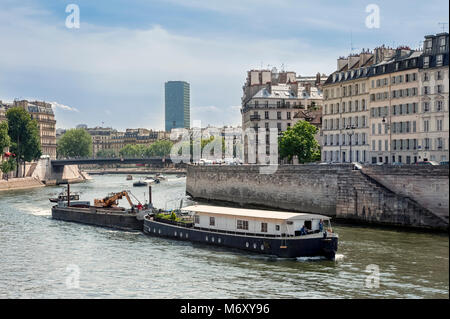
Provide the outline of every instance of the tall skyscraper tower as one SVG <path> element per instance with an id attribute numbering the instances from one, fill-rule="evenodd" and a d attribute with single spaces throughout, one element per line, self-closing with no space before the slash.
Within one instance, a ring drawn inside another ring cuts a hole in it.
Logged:
<path id="1" fill-rule="evenodd" d="M 165 83 L 165 130 L 170 132 L 172 128 L 183 128 L 190 129 L 190 87 L 189 83 L 182 81 L 169 81 Z"/>

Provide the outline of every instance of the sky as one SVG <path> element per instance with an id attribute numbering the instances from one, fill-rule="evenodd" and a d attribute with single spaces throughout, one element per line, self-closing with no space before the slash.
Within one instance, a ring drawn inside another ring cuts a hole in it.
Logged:
<path id="1" fill-rule="evenodd" d="M 442 32 L 441 22 L 448 23 L 448 2 L 443 0 L 415 1 L 398 0 L 391 1 L 233 0 L 67 0 L 0 0 L 0 100 L 35 99 L 53 102 L 58 128 L 73 128 L 78 124 L 111 127 L 121 130 L 140 127 L 157 130 L 164 130 L 164 83 L 170 79 L 190 82 L 191 102 L 191 121 L 201 121 L 201 126 L 241 125 L 240 106 L 243 86 L 249 69 L 278 67 L 302 75 L 329 74 L 336 70 L 336 58 L 384 44 L 393 47 L 405 45 L 418 49 L 425 35 Z M 79 7 L 80 28 L 68 28 L 65 21 L 72 13 L 65 10 L 70 3 Z M 371 3 L 379 7 L 379 27 L 367 28 L 366 20 L 374 11 L 365 12 Z"/>

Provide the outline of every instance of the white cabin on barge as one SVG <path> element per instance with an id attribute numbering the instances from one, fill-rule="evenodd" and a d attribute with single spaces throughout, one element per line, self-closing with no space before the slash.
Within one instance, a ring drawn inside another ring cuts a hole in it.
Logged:
<path id="1" fill-rule="evenodd" d="M 322 220 L 322 231 L 332 231 L 329 217 L 317 214 L 299 213 L 294 213 L 264 210 L 246 209 L 217 206 L 193 205 L 181 209 L 192 213 L 195 228 L 209 231 L 230 232 L 250 236 L 291 237 L 299 236 L 301 228 L 304 226 L 309 234 L 320 233 L 320 223 Z"/>

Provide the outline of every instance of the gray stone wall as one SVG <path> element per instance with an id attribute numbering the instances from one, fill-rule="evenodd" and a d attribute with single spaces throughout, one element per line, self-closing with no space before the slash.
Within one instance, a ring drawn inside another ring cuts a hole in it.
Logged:
<path id="1" fill-rule="evenodd" d="M 448 167 L 427 167 L 419 166 L 400 168 L 390 166 L 378 167 L 368 166 L 356 171 L 350 163 L 340 165 L 280 165 L 274 174 L 260 174 L 260 165 L 224 166 L 188 166 L 186 192 L 195 199 L 231 202 L 244 206 L 253 205 L 279 209 L 303 212 L 318 213 L 334 217 L 362 222 L 434 229 L 448 229 Z M 447 190 L 445 194 L 436 194 L 436 184 L 440 190 Z M 421 188 L 420 192 L 415 193 L 416 188 Z M 403 185 L 408 182 L 407 191 Z"/>

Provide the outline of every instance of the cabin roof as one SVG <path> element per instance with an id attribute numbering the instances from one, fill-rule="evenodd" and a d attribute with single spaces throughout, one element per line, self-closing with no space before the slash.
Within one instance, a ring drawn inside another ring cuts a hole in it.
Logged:
<path id="1" fill-rule="evenodd" d="M 200 205 L 194 205 L 182 208 L 182 210 L 186 210 L 198 213 L 202 213 L 224 215 L 228 215 L 238 217 L 249 217 L 265 219 L 289 220 L 306 219 L 304 218 L 317 219 L 329 219 L 329 217 L 321 215 L 316 214 L 300 213 L 292 213 L 280 211 L 259 210 L 253 209 L 246 209 L 227 207 L 218 206 Z"/>

